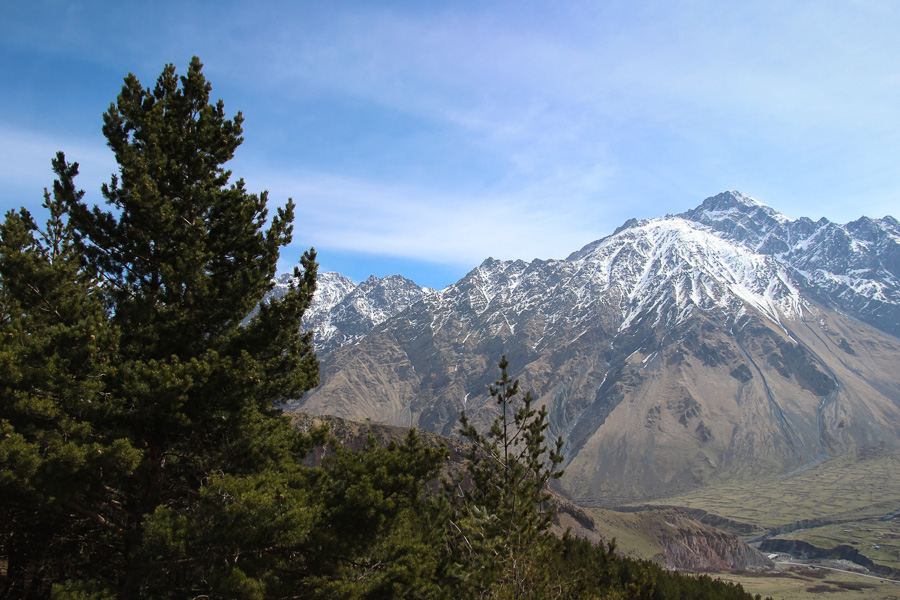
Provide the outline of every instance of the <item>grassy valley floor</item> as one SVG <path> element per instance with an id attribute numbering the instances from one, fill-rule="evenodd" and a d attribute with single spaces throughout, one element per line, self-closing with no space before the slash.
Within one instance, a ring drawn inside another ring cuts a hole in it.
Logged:
<path id="1" fill-rule="evenodd" d="M 878 578 L 857 574 L 853 574 L 798 564 L 794 565 L 779 563 L 780 573 L 718 573 L 710 574 L 723 580 L 738 583 L 749 593 L 782 600 L 807 600 L 811 598 L 821 598 L 831 600 L 887 600 L 900 599 L 900 584 Z"/>
<path id="2" fill-rule="evenodd" d="M 830 461 L 777 480 L 762 481 L 758 480 L 712 486 L 659 501 L 660 505 L 698 509 L 746 526 L 740 534 L 744 539 L 751 540 L 764 536 L 772 539 L 793 540 L 827 550 L 845 546 L 872 561 L 882 573 L 861 574 L 842 572 L 855 566 L 844 560 L 821 559 L 806 561 L 779 559 L 777 572 L 741 573 L 724 572 L 715 574 L 723 579 L 741 583 L 748 592 L 787 600 L 812 598 L 845 599 L 900 598 L 900 519 L 894 520 L 900 511 L 900 454 L 873 451 L 860 453 L 855 457 Z M 620 532 L 620 546 L 627 553 L 651 559 L 655 549 L 640 541 L 640 534 L 632 532 L 637 517 L 621 518 L 619 523 L 609 522 L 612 530 Z M 895 573 L 886 573 L 883 568 L 894 569 Z M 598 510 L 594 518 L 600 519 Z"/>
<path id="3" fill-rule="evenodd" d="M 756 480 L 706 487 L 687 494 L 666 498 L 661 504 L 698 508 L 719 516 L 755 526 L 761 531 L 803 521 L 816 520 L 843 522 L 877 519 L 900 510 L 900 453 L 884 453 L 872 452 L 855 459 L 838 459 L 823 463 L 791 476 L 773 480 Z"/>

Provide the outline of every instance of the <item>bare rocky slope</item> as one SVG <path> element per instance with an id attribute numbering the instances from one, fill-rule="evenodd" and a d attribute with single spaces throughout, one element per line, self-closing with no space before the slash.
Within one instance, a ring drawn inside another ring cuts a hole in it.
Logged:
<path id="1" fill-rule="evenodd" d="M 657 498 L 730 478 L 781 476 L 866 447 L 900 447 L 900 347 L 897 337 L 900 230 L 894 218 L 864 219 L 845 225 L 789 219 L 737 191 L 716 196 L 682 215 L 629 223 L 562 260 L 500 261 L 490 259 L 444 290 L 426 294 L 361 336 L 323 356 L 321 386 L 291 406 L 307 411 L 420 428 L 453 435 L 461 409 L 484 424 L 494 416 L 487 386 L 497 378 L 496 362 L 506 353 L 514 376 L 549 409 L 553 435 L 563 435 L 567 462 L 561 490 L 579 503 L 609 505 Z"/>

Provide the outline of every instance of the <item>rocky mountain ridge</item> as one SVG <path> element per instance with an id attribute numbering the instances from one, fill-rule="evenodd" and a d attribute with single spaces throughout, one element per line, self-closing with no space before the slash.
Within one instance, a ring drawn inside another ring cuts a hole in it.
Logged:
<path id="1" fill-rule="evenodd" d="M 681 215 L 685 219 L 708 226 L 724 239 L 740 244 L 757 253 L 773 257 L 793 268 L 795 277 L 806 292 L 840 310 L 895 336 L 900 335 L 900 222 L 891 216 L 875 219 L 864 217 L 843 225 L 822 218 L 815 222 L 805 217 L 789 219 L 770 208 L 738 192 L 727 192 L 705 200 L 700 206 Z"/>
<path id="2" fill-rule="evenodd" d="M 434 291 L 430 288 L 419 286 L 412 281 L 399 275 L 389 275 L 380 279 L 373 275 L 359 284 L 336 272 L 326 272 L 318 274 L 316 291 L 312 302 L 303 319 L 303 328 L 314 331 L 313 346 L 319 356 L 324 356 L 336 348 L 354 343 L 373 328 Z M 285 274 L 276 279 L 273 289 L 264 297 L 264 302 L 282 296 L 288 291 L 293 279 L 292 274 Z"/>
<path id="3" fill-rule="evenodd" d="M 496 362 L 506 353 L 516 377 L 549 409 L 553 434 L 565 437 L 568 462 L 562 489 L 580 502 L 609 504 L 658 497 L 699 486 L 715 478 L 783 475 L 859 448 L 882 444 L 900 447 L 900 375 L 895 371 L 900 345 L 891 332 L 890 314 L 897 309 L 896 221 L 889 217 L 840 226 L 789 219 L 735 191 L 706 199 L 698 208 L 679 215 L 626 223 L 612 235 L 592 243 L 563 260 L 503 261 L 488 259 L 452 286 L 422 295 L 354 341 L 323 356 L 321 387 L 291 405 L 311 412 L 374 420 L 453 434 L 461 410 L 486 424 L 494 414 L 486 388 L 496 377 Z"/>

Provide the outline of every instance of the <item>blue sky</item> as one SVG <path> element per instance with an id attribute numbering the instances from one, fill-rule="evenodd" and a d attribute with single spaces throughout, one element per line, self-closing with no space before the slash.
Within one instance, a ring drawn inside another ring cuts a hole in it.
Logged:
<path id="1" fill-rule="evenodd" d="M 861 217 L 900 216 L 900 4 L 891 1 L 741 2 L 702 1 L 432 2 L 84 2 L 33 0 L 3 3 L 0 33 L 0 202 L 4 211 L 22 205 L 38 209 L 43 187 L 51 184 L 50 159 L 58 149 L 81 165 L 80 185 L 94 201 L 116 166 L 100 132 L 101 118 L 129 71 L 150 87 L 167 62 L 184 72 L 192 54 L 200 57 L 216 98 L 223 98 L 228 115 L 243 111 L 245 140 L 230 168 L 255 192 L 268 188 L 273 205 L 292 197 L 298 204 L 294 243 L 283 252 L 282 269 L 289 269 L 305 248 L 316 246 L 323 270 L 337 270 L 357 281 L 398 272 L 432 288 L 448 286 L 488 256 L 503 259 L 559 258 L 611 232 L 625 220 L 681 212 L 724 190 L 737 189 L 788 215 L 845 222 Z"/>

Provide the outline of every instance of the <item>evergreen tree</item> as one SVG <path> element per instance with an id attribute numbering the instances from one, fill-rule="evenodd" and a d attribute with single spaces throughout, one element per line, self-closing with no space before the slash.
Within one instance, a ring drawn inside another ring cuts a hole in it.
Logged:
<path id="1" fill-rule="evenodd" d="M 0 578 L 0 597 L 38 597 L 48 592 L 50 582 L 95 571 L 105 573 L 107 564 L 93 562 L 121 538 L 119 477 L 134 473 L 141 455 L 128 439 L 112 432 L 101 433 L 94 424 L 108 421 L 115 413 L 104 384 L 115 375 L 114 357 L 119 341 L 118 329 L 108 321 L 102 292 L 90 271 L 83 269 L 66 216 L 66 206 L 81 197 L 72 184 L 78 165 L 68 165 L 60 154 L 52 163 L 58 177 L 52 197 L 46 191 L 44 206 L 51 215 L 44 230 L 39 229 L 28 211 L 8 212 L 0 230 L 0 563 L 6 563 Z"/>
<path id="2" fill-rule="evenodd" d="M 172 65 L 166 67 L 153 89 L 146 89 L 130 74 L 117 100 L 104 115 L 104 133 L 120 168 L 102 192 L 112 209 L 89 208 L 72 182 L 78 170 L 60 155 L 53 165 L 58 177 L 46 231 L 38 231 L 27 212 L 7 214 L 0 251 L 3 338 L 0 479 L 4 525 L 0 561 L 8 563 L 2 583 L 8 597 L 43 595 L 54 581 L 58 592 L 104 591 L 132 598 L 144 592 L 149 576 L 144 541 L 148 520 L 171 514 L 191 514 L 205 494 L 204 485 L 219 486 L 230 477 L 253 479 L 299 462 L 313 441 L 294 432 L 272 403 L 297 396 L 317 383 L 317 361 L 310 347 L 310 334 L 300 334 L 300 321 L 316 287 L 315 251 L 305 253 L 294 276 L 298 284 L 280 301 L 267 304 L 246 328 L 240 323 L 271 287 L 280 248 L 290 242 L 294 207 L 290 201 L 269 220 L 266 194 L 248 194 L 241 179 L 232 185 L 224 166 L 241 142 L 241 114 L 226 120 L 223 103 L 209 104 L 210 88 L 195 57 L 185 76 L 178 78 Z"/>
<path id="3" fill-rule="evenodd" d="M 440 572 L 442 523 L 440 511 L 424 485 L 436 479 L 448 455 L 446 447 L 426 448 L 413 428 L 402 444 L 380 445 L 370 431 L 365 448 L 360 452 L 351 452 L 335 445 L 335 454 L 323 463 L 322 483 L 315 489 L 320 496 L 318 504 L 324 507 L 321 522 L 312 535 L 317 546 L 328 549 L 329 561 L 320 562 L 308 582 L 312 597 L 356 599 L 361 598 L 445 598 L 447 589 Z"/>
<path id="4" fill-rule="evenodd" d="M 550 597 L 560 590 L 547 561 L 555 546 L 555 540 L 548 535 L 554 514 L 546 487 L 550 480 L 558 478 L 564 473 L 557 466 L 563 461 L 561 437 L 551 447 L 546 443 L 547 417 L 546 407 L 535 409 L 530 391 L 519 399 L 518 380 L 512 381 L 507 372 L 508 362 L 504 356 L 499 365 L 501 376 L 489 390 L 501 411 L 486 434 L 481 433 L 469 422 L 464 410 L 461 415 L 461 435 L 472 443 L 467 459 L 467 479 L 456 482 L 456 489 L 461 490 L 450 526 L 455 545 L 456 559 L 461 566 L 460 583 L 466 595 L 495 598 L 533 598 Z"/>
<path id="5" fill-rule="evenodd" d="M 440 583 L 436 573 L 437 560 L 431 557 L 440 549 L 434 506 L 425 492 L 425 483 L 435 477 L 445 458 L 445 448 L 427 449 L 413 430 L 402 444 L 379 445 L 371 435 L 361 452 L 350 452 L 331 440 L 332 453 L 320 468 L 308 469 L 286 460 L 279 468 L 245 476 L 214 476 L 201 489 L 201 501 L 188 512 L 164 507 L 149 520 L 144 553 L 150 566 L 151 580 L 145 593 L 155 596 L 238 598 L 439 598 Z"/>

